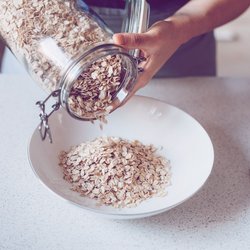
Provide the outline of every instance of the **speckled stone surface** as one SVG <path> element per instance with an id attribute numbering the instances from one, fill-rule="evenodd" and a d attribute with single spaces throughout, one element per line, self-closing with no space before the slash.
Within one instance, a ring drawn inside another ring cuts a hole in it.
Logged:
<path id="1" fill-rule="evenodd" d="M 46 189 L 34 175 L 29 165 L 26 151 L 29 139 L 38 122 L 38 111 L 34 104 L 38 100 L 46 96 L 29 77 L 13 77 L 0 75 L 0 112 L 1 116 L 0 133 L 0 249 L 16 249 L 53 250 L 84 249 L 88 250 L 137 249 L 149 250 L 160 249 L 183 249 L 187 250 L 206 249 L 237 249 L 241 250 L 250 249 L 250 79 L 212 78 L 163 79 L 154 81 L 140 93 L 163 100 L 184 110 L 198 120 L 207 131 L 211 138 L 215 149 L 215 161 L 212 173 L 205 185 L 196 195 L 181 205 L 165 213 L 145 219 L 122 221 L 104 219 L 65 202 L 60 199 Z"/>

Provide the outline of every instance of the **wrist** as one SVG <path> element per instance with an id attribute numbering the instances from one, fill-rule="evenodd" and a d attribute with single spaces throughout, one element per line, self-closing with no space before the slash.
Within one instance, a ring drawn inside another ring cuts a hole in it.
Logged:
<path id="1" fill-rule="evenodd" d="M 187 42 L 195 36 L 194 30 L 192 30 L 191 20 L 190 19 L 188 15 L 176 14 L 164 20 L 164 22 L 168 23 L 168 24 L 171 28 L 170 30 L 179 42 L 181 44 L 183 44 Z"/>
<path id="2" fill-rule="evenodd" d="M 158 42 L 158 44 L 161 44 L 165 46 L 167 44 L 164 42 L 168 41 L 170 45 L 171 44 L 175 44 L 177 47 L 183 45 L 181 44 L 185 43 L 185 38 L 180 30 L 180 29 L 176 23 L 171 20 L 167 19 L 165 20 L 161 20 L 153 24 L 150 28 L 147 33 L 153 35 L 151 36 L 155 41 L 155 38 Z"/>

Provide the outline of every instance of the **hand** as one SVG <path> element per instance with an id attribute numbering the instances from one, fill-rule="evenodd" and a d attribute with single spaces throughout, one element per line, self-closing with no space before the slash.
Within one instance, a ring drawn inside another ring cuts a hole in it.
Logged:
<path id="1" fill-rule="evenodd" d="M 133 93 L 131 93 L 131 97 L 139 89 L 146 85 L 157 72 L 161 67 L 172 55 L 178 48 L 183 42 L 181 35 L 176 29 L 175 25 L 170 21 L 160 21 L 154 24 L 147 32 L 143 33 L 120 33 L 114 34 L 113 39 L 114 43 L 122 46 L 128 49 L 139 49 L 142 51 L 142 55 L 147 59 L 146 61 L 141 63 L 140 65 L 144 70 L 139 76 L 136 83 Z"/>

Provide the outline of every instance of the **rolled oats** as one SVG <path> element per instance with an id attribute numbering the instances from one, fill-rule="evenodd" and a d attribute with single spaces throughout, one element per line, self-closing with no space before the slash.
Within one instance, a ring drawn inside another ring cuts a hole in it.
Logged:
<path id="1" fill-rule="evenodd" d="M 121 82 L 121 58 L 117 55 L 113 56 L 108 56 L 104 58 L 98 60 L 94 63 L 90 65 L 87 69 L 78 79 L 73 85 L 69 97 L 69 101 L 68 101 L 71 112 L 81 118 L 96 117 L 104 122 L 105 115 L 109 114 L 112 108 L 112 103 L 113 99 L 117 92 L 120 86 Z"/>
<path id="2" fill-rule="evenodd" d="M 138 141 L 130 141 L 115 137 L 99 137 L 92 141 L 88 141 L 77 146 L 72 147 L 68 152 L 62 151 L 59 157 L 59 164 L 63 171 L 64 179 L 72 184 L 72 190 L 78 192 L 82 195 L 97 200 L 98 204 L 110 205 L 118 208 L 135 206 L 147 199 L 159 195 L 166 195 L 166 188 L 170 183 L 170 162 L 163 157 L 157 154 L 157 149 L 152 145 L 145 145 Z"/>
<path id="3" fill-rule="evenodd" d="M 9 47 L 22 63 L 28 67 L 28 70 L 37 82 L 48 92 L 52 92 L 58 88 L 66 66 L 76 57 L 83 53 L 96 43 L 111 41 L 111 35 L 103 29 L 88 15 L 73 5 L 75 1 L 67 0 L 4 0 L 0 0 L 0 31 L 1 37 L 5 40 Z M 120 56 L 108 56 L 108 57 L 98 60 L 87 68 L 87 70 L 77 79 L 72 88 L 68 102 L 70 110 L 79 117 L 88 117 L 92 112 L 96 118 L 102 117 L 111 111 L 110 103 L 113 95 L 119 87 L 121 80 L 121 60 Z"/>

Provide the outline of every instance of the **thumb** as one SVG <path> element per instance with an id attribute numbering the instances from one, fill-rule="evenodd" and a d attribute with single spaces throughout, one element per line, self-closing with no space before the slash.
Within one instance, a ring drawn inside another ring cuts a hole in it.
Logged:
<path id="1" fill-rule="evenodd" d="M 130 49 L 143 48 L 148 41 L 149 40 L 148 36 L 144 33 L 118 33 L 113 35 L 113 40 L 115 44 L 123 46 Z"/>

